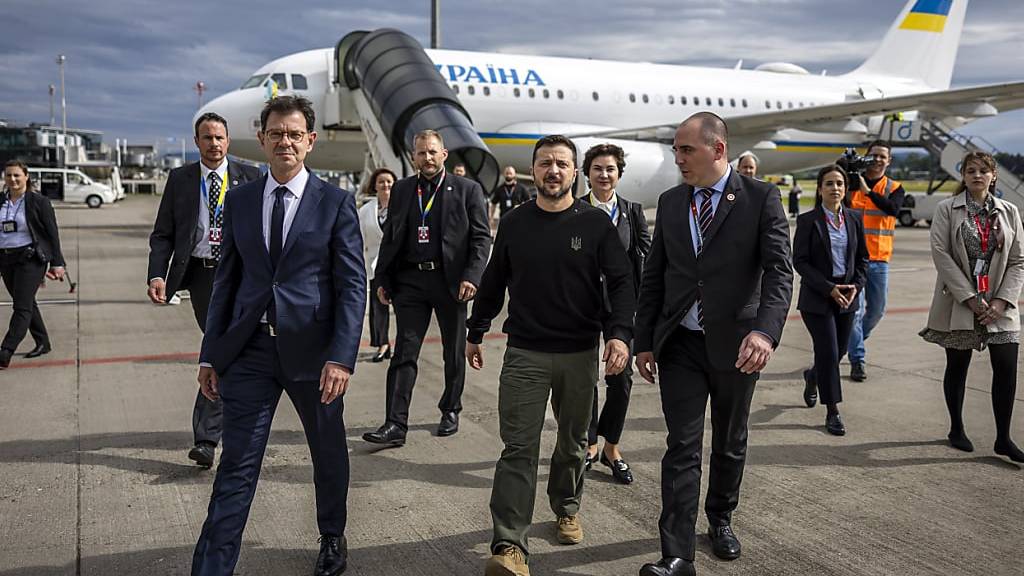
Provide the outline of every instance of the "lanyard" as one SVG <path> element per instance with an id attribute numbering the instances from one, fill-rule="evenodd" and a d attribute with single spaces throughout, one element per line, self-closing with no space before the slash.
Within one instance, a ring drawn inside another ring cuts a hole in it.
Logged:
<path id="1" fill-rule="evenodd" d="M 5 198 L 4 204 L 5 210 L 5 220 L 12 220 L 11 211 L 13 210 L 14 214 L 13 215 L 16 220 L 19 209 L 24 207 L 25 197 L 24 193 L 18 201 L 12 201 L 8 192 Z"/>
<path id="2" fill-rule="evenodd" d="M 228 188 L 228 179 L 224 177 L 221 181 L 221 188 L 217 204 L 214 211 L 214 217 L 216 221 L 223 209 L 223 204 L 227 188 Z M 201 178 L 201 190 L 204 206 L 209 206 L 209 202 L 207 186 L 206 182 L 207 178 Z M 215 174 L 215 171 L 211 171 L 211 174 Z"/>
<path id="3" fill-rule="evenodd" d="M 612 222 L 615 223 L 619 210 L 618 202 L 616 201 L 613 205 L 612 209 L 609 215 Z M 597 204 L 596 199 L 591 191 L 590 196 L 590 202 L 593 206 Z"/>
<path id="4" fill-rule="evenodd" d="M 697 251 L 698 255 L 702 251 L 703 241 L 702 233 L 700 227 L 697 207 L 696 202 L 694 197 L 691 197 L 691 210 L 693 217 L 694 229 L 696 233 L 697 241 Z"/>
<path id="5" fill-rule="evenodd" d="M 843 213 L 841 209 L 836 213 L 837 215 L 838 223 L 834 223 L 832 218 L 829 215 L 829 211 L 825 208 L 825 218 L 827 223 L 833 228 L 838 231 L 840 231 L 844 223 L 844 218 Z"/>
<path id="6" fill-rule="evenodd" d="M 419 182 L 417 185 L 417 190 L 418 204 L 421 214 L 421 225 L 425 226 L 426 224 L 427 217 L 431 210 L 437 193 L 443 184 L 445 176 L 443 169 L 433 193 L 429 199 L 425 207 L 423 204 L 423 189 Z"/>
<path id="7" fill-rule="evenodd" d="M 986 219 L 986 225 L 982 228 L 981 221 L 976 214 L 974 217 L 975 224 L 980 237 L 983 257 L 987 255 L 990 235 L 992 228 L 991 220 Z"/>

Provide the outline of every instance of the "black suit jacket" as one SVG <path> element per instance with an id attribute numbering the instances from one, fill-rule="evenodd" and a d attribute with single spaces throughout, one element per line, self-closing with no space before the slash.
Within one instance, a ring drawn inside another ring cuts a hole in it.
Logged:
<path id="1" fill-rule="evenodd" d="M 478 182 L 448 173 L 440 192 L 443 196 L 441 217 L 442 237 L 442 268 L 452 296 L 457 299 L 460 282 L 464 280 L 478 287 L 488 258 L 491 242 L 484 192 Z M 408 234 L 414 234 L 415 230 L 408 230 L 409 210 L 418 210 L 416 190 L 417 175 L 399 180 L 393 187 L 389 206 L 389 215 L 384 226 L 377 263 L 374 273 L 383 288 L 392 296 L 396 275 L 405 264 L 405 250 Z"/>
<path id="2" fill-rule="evenodd" d="M 170 171 L 166 183 L 153 230 L 150 237 L 150 248 L 147 283 L 154 278 L 165 278 L 168 298 L 178 290 L 186 287 L 182 282 L 188 263 L 197 240 L 196 235 L 199 213 L 201 169 L 197 162 Z M 257 168 L 239 164 L 229 160 L 228 165 L 229 189 L 260 178 L 260 173 Z"/>
<path id="3" fill-rule="evenodd" d="M 830 294 L 836 283 L 832 281 L 832 269 L 833 263 L 831 243 L 824 209 L 820 207 L 798 216 L 793 243 L 793 266 L 802 278 L 797 307 L 801 311 L 822 314 L 831 312 L 835 303 Z M 858 293 L 864 288 L 869 256 L 866 246 L 860 214 L 844 208 L 845 226 L 847 232 L 846 269 L 843 283 L 856 285 Z M 841 310 L 840 313 L 851 313 L 857 311 L 856 300 L 851 306 Z"/>
<path id="4" fill-rule="evenodd" d="M 691 238 L 690 203 L 695 189 L 685 183 L 665 192 L 660 196 L 651 250 L 644 268 L 636 318 L 635 349 L 639 352 L 652 351 L 657 359 L 666 339 L 675 330 L 700 293 L 703 298 L 704 324 L 709 360 L 716 370 L 734 371 L 741 341 L 752 330 L 763 332 L 779 343 L 791 300 L 793 280 L 787 219 L 782 206 L 780 193 L 774 185 L 748 178 L 732 171 L 704 243 L 703 254 L 697 259 Z"/>
<path id="5" fill-rule="evenodd" d="M 619 216 L 616 226 L 619 236 L 630 260 L 634 283 L 634 290 L 638 293 L 642 277 L 643 266 L 651 247 L 651 237 L 648 224 L 643 208 L 639 203 L 630 201 L 616 193 Z M 581 198 L 589 203 L 591 199 L 591 194 L 587 194 Z"/>
<path id="6" fill-rule="evenodd" d="M 26 192 L 24 197 L 25 215 L 30 234 L 32 237 L 37 258 L 44 263 L 49 263 L 49 267 L 64 267 L 65 263 L 61 248 L 57 223 L 53 207 L 49 199 L 37 192 Z M 0 204 L 6 201 L 9 194 L 5 191 L 0 197 Z"/>

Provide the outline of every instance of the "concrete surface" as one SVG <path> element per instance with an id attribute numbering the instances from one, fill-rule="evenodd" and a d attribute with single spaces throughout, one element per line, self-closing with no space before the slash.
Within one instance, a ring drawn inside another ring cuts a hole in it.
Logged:
<path id="1" fill-rule="evenodd" d="M 65 252 L 79 291 L 68 296 L 66 284 L 50 283 L 39 295 L 55 352 L 34 361 L 16 357 L 12 369 L 0 373 L 0 576 L 185 575 L 206 509 L 213 474 L 188 462 L 199 333 L 187 300 L 178 306 L 152 306 L 145 298 L 147 239 L 159 198 L 138 196 L 102 209 L 58 207 Z M 803 408 L 800 370 L 810 363 L 810 341 L 798 316 L 791 316 L 781 347 L 758 383 L 751 415 L 750 456 L 734 526 L 745 547 L 742 559 L 727 564 L 714 558 L 704 537 L 697 546 L 699 574 L 744 575 L 1024 575 L 1024 470 L 991 453 L 994 437 L 987 357 L 976 354 L 965 405 L 966 427 L 978 450 L 968 455 L 946 446 L 947 418 L 941 392 L 944 352 L 915 335 L 924 323 L 934 280 L 926 229 L 899 229 L 890 283 L 890 311 L 868 343 L 868 382 L 844 382 L 847 437 L 835 438 L 823 432 L 824 408 Z M 438 334 L 424 347 L 407 446 L 378 452 L 358 438 L 383 420 L 385 364 L 368 363 L 373 350 L 365 348 L 345 404 L 352 462 L 349 536 L 351 575 L 481 575 L 490 535 L 489 496 L 494 463 L 501 449 L 497 433 L 496 390 L 504 339 L 487 340 L 485 370 L 468 374 L 461 431 L 451 438 L 434 438 L 442 375 Z M 657 388 L 637 380 L 621 448 L 637 479 L 630 487 L 612 484 L 608 470 L 598 465 L 588 476 L 582 515 L 586 542 L 573 548 L 556 545 L 552 514 L 539 496 L 531 540 L 533 574 L 626 576 L 658 556 L 659 468 L 665 433 Z M 293 408 L 281 402 L 246 534 L 238 575 L 310 574 L 317 551 L 310 458 Z M 1023 391 L 1018 390 L 1014 436 L 1024 443 Z M 543 452 L 551 454 L 553 421 L 549 418 Z M 11 308 L 2 306 L 0 320 L 5 327 Z M 546 461 L 539 472 L 543 491 Z"/>

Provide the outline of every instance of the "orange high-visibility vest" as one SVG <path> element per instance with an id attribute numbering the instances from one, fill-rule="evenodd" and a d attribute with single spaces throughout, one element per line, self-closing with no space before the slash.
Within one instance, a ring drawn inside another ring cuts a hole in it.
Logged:
<path id="1" fill-rule="evenodd" d="M 861 213 L 864 226 L 865 239 L 870 261 L 880 261 L 889 262 L 893 251 L 893 241 L 897 222 L 897 218 L 889 215 L 878 208 L 868 195 L 859 189 L 853 193 L 851 200 L 851 208 Z M 883 175 L 871 190 L 882 196 L 887 196 L 901 185 L 900 182 Z"/>

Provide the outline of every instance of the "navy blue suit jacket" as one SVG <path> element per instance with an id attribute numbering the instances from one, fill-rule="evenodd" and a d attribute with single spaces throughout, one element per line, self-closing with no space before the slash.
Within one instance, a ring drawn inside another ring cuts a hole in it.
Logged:
<path id="1" fill-rule="evenodd" d="M 284 243 L 278 268 L 274 271 L 263 235 L 263 195 L 267 176 L 228 191 L 225 201 L 222 254 L 215 278 L 200 361 L 210 363 L 218 374 L 223 374 L 231 365 L 255 331 L 272 298 L 276 296 L 277 334 L 276 343 L 284 376 L 293 381 L 319 381 L 324 362 L 331 361 L 353 370 L 360 341 L 366 300 L 366 281 L 361 233 L 353 194 L 326 183 L 311 174 Z"/>

